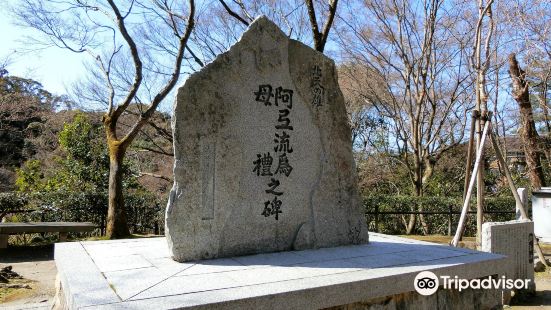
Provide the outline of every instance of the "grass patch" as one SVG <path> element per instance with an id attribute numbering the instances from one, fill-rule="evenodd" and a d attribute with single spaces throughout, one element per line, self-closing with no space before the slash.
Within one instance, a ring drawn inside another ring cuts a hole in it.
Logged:
<path id="1" fill-rule="evenodd" d="M 421 241 L 437 243 L 442 244 L 449 244 L 453 238 L 453 236 L 441 235 L 400 235 L 400 237 L 418 240 Z M 467 248 L 472 249 L 476 249 L 476 237 L 463 237 L 459 243 L 459 247 Z"/>
<path id="2" fill-rule="evenodd" d="M 542 251 L 546 255 L 551 255 L 551 244 L 547 243 L 542 243 L 540 242 L 539 244 Z"/>
<path id="3" fill-rule="evenodd" d="M 9 283 L 10 285 L 15 284 L 27 285 L 31 286 L 31 289 L 25 288 L 11 288 L 0 286 L 0 304 L 18 299 L 27 294 L 32 290 L 33 285 L 31 284 L 35 281 L 24 279 L 10 279 Z"/>
<path id="4" fill-rule="evenodd" d="M 146 234 L 133 234 L 127 238 L 123 238 L 126 239 L 132 239 L 147 238 L 164 237 L 164 235 Z M 106 237 L 108 236 L 91 236 L 93 237 L 81 238 L 83 239 L 78 239 L 78 241 L 94 241 L 111 240 Z"/>
<path id="5" fill-rule="evenodd" d="M 545 271 L 539 272 L 535 272 L 535 278 L 538 279 L 542 279 L 551 280 L 551 272 L 546 269 Z"/>
<path id="6" fill-rule="evenodd" d="M 93 237 L 89 237 L 80 239 L 80 241 L 93 241 L 110 240 L 105 236 L 91 236 Z"/>
<path id="7" fill-rule="evenodd" d="M 441 235 L 400 235 L 400 237 L 408 238 L 422 241 L 433 242 L 438 243 L 449 244 L 450 242 L 453 238 L 453 236 Z M 462 241 L 474 242 L 476 241 L 476 237 L 463 237 Z"/>
<path id="8" fill-rule="evenodd" d="M 15 291 L 19 290 L 17 289 L 0 287 L 0 303 L 2 303 L 6 302 L 6 299 L 13 295 Z"/>

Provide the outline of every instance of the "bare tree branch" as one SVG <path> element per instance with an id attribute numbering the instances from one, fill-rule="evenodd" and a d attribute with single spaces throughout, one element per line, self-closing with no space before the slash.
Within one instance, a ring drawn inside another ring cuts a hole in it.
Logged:
<path id="1" fill-rule="evenodd" d="M 113 135 L 112 139 L 117 139 L 115 129 L 115 124 L 122 113 L 130 104 L 135 97 L 137 93 L 143 77 L 142 68 L 142 62 L 139 55 L 138 49 L 134 40 L 127 30 L 124 19 L 116 5 L 113 0 L 107 0 L 115 15 L 118 28 L 125 41 L 127 42 L 134 64 L 135 75 L 134 76 L 134 80 L 125 98 L 112 114 L 108 115 L 110 121 L 108 122 Z"/>
<path id="2" fill-rule="evenodd" d="M 174 69 L 170 79 L 161 90 L 153 99 L 153 100 L 147 109 L 133 127 L 122 140 L 123 145 L 131 142 L 146 122 L 153 114 L 162 100 L 165 98 L 175 85 L 179 78 L 184 51 L 192 31 L 195 24 L 194 18 L 195 16 L 195 5 L 194 0 L 189 0 L 190 9 L 189 16 L 188 16 L 186 29 L 183 36 L 179 40 L 178 54 L 175 60 Z"/>
<path id="3" fill-rule="evenodd" d="M 320 32 L 318 24 L 314 5 L 313 0 L 305 0 L 307 8 L 310 21 L 311 29 L 314 42 L 314 47 L 318 52 L 323 52 L 326 44 L 329 33 L 333 23 L 337 8 L 338 0 L 331 0 L 329 3 L 328 16 L 323 28 L 322 32 Z"/>
<path id="4" fill-rule="evenodd" d="M 224 0 L 218 0 L 223 6 L 228 13 L 229 14 L 236 19 L 246 26 L 249 26 L 249 23 L 244 19 L 236 13 L 226 4 Z"/>
<path id="5" fill-rule="evenodd" d="M 174 181 L 172 179 L 167 177 L 163 175 L 156 174 L 147 172 L 140 172 L 140 177 L 147 176 L 148 176 L 165 180 L 166 181 L 170 182 Z"/>

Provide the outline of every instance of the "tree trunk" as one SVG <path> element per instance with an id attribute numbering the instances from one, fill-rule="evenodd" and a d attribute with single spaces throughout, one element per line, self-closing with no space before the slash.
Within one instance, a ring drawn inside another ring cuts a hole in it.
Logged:
<path id="1" fill-rule="evenodd" d="M 414 192 L 416 197 L 418 197 L 421 191 L 422 184 L 421 171 L 421 165 L 419 157 L 415 157 L 414 170 L 414 178 L 412 181 Z M 416 224 L 416 220 L 417 216 L 416 214 L 410 214 L 408 222 L 406 228 L 406 234 L 408 235 L 412 234 Z M 415 204 L 410 207 L 410 212 L 414 212 L 418 211 L 417 205 Z"/>
<path id="2" fill-rule="evenodd" d="M 551 132 L 549 133 L 548 133 L 547 137 L 544 137 L 542 143 L 544 147 L 543 148 L 543 152 L 545 156 L 547 163 L 548 167 L 551 171 Z"/>
<path id="3" fill-rule="evenodd" d="M 522 141 L 531 185 L 533 189 L 538 189 L 546 185 L 540 159 L 540 150 L 539 141 L 540 139 L 535 127 L 532 106 L 530 101 L 528 84 L 526 80 L 526 76 L 525 71 L 521 69 L 516 59 L 515 53 L 509 56 L 509 72 L 513 82 L 513 96 L 519 105 L 521 124 L 520 134 Z"/>
<path id="4" fill-rule="evenodd" d="M 428 225 L 425 220 L 424 215 L 422 213 L 424 210 L 422 202 L 417 205 L 417 209 L 420 213 L 419 216 L 419 220 L 421 224 L 422 230 L 424 235 L 428 235 L 429 234 L 429 230 Z M 416 197 L 422 197 L 423 195 L 423 184 L 422 179 L 420 176 L 418 182 L 416 182 L 416 186 L 415 191 Z"/>
<path id="5" fill-rule="evenodd" d="M 418 189 L 416 191 L 418 197 L 424 197 L 424 186 L 432 176 L 434 172 L 434 169 L 437 159 L 433 157 L 429 156 L 423 156 L 423 163 L 424 163 L 420 181 L 418 185 Z M 422 202 L 419 206 L 419 211 L 421 212 L 420 217 L 420 221 L 422 226 L 423 232 L 426 236 L 430 234 L 430 227 L 425 219 L 423 214 L 424 208 Z"/>
<path id="6" fill-rule="evenodd" d="M 406 227 L 406 235 L 408 235 L 412 234 L 414 227 L 415 229 L 416 219 L 416 215 L 414 214 L 410 214 L 409 216 L 409 220 Z M 416 209 L 414 208 L 410 208 L 411 211 L 413 211 Z"/>
<path id="7" fill-rule="evenodd" d="M 484 175 L 485 177 L 485 166 L 484 157 L 483 157 L 479 164 L 479 168 L 477 172 L 477 183 L 476 181 L 477 189 L 477 196 L 476 203 L 477 201 L 476 224 L 477 229 L 476 232 L 476 248 L 480 250 L 482 243 L 482 227 L 484 218 L 485 190 Z M 477 146 L 477 150 L 479 149 L 481 144 L 483 132 L 485 121 L 483 116 L 478 118 L 478 126 L 476 146 Z M 486 115 L 486 104 L 482 104 L 479 111 L 484 115 Z M 484 154 L 484 148 L 480 151 Z"/>
<path id="8" fill-rule="evenodd" d="M 115 239 L 129 237 L 130 233 L 128 228 L 124 204 L 123 189 L 123 161 L 126 149 L 117 141 L 108 141 L 109 145 L 110 163 L 109 186 L 109 199 L 106 234 L 109 239 Z"/>

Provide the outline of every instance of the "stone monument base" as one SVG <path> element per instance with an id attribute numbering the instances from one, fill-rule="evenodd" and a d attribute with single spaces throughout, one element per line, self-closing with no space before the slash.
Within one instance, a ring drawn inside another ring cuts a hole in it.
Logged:
<path id="1" fill-rule="evenodd" d="M 441 288 L 432 296 L 423 296 L 414 291 L 414 278 L 419 272 L 430 270 L 438 276 L 445 275 L 467 279 L 474 279 L 503 274 L 504 256 L 391 236 L 370 233 L 370 244 L 310 250 L 273 253 L 182 263 L 172 261 L 165 238 L 155 238 L 64 243 L 56 244 L 55 259 L 58 270 L 58 293 L 56 304 L 58 308 L 76 309 L 188 309 L 369 309 L 373 307 L 379 309 L 432 309 L 499 308 L 501 304 L 501 292 L 494 290 L 454 290 Z"/>

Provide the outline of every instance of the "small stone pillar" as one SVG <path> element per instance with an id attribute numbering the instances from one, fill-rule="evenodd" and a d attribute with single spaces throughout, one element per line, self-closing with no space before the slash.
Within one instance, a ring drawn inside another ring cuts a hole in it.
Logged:
<path id="1" fill-rule="evenodd" d="M 533 265 L 534 249 L 533 235 L 534 233 L 534 222 L 527 220 L 516 220 L 505 222 L 489 222 L 483 224 L 482 235 L 482 251 L 505 255 L 507 256 L 507 265 L 505 275 L 508 279 L 530 279 L 528 292 L 535 292 L 534 271 Z"/>
<path id="2" fill-rule="evenodd" d="M 525 210 L 528 215 L 529 216 L 530 216 L 530 212 L 528 204 L 528 198 L 527 193 L 528 193 L 526 188 L 517 188 L 517 192 L 520 198 Z M 521 218 L 521 216 L 520 207 L 518 203 L 516 205 L 516 220 L 520 220 Z"/>

